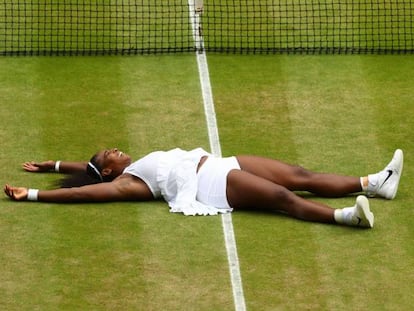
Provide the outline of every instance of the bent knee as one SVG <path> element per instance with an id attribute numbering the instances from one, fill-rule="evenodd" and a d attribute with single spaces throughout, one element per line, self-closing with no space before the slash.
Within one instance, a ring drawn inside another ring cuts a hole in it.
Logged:
<path id="1" fill-rule="evenodd" d="M 309 184 L 309 182 L 313 179 L 314 175 L 314 173 L 300 166 L 294 166 L 292 170 L 292 180 L 293 180 L 292 184 L 293 188 L 300 188 L 305 186 Z"/>
<path id="2" fill-rule="evenodd" d="M 258 200 L 256 200 L 256 206 L 255 207 L 273 210 L 279 210 L 288 211 L 294 204 L 294 196 L 293 192 L 282 186 L 274 185 L 275 186 L 262 193 L 262 197 Z"/>
<path id="3" fill-rule="evenodd" d="M 314 173 L 310 171 L 301 166 L 297 165 L 298 166 L 293 166 L 293 173 L 297 178 L 301 178 L 306 179 L 311 178 L 313 174 Z"/>

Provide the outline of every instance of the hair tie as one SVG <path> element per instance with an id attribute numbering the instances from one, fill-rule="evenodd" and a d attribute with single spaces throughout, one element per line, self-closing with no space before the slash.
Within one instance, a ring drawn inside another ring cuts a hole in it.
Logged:
<path id="1" fill-rule="evenodd" d="M 60 160 L 55 162 L 55 167 L 54 168 L 55 172 L 59 172 L 60 171 L 60 167 L 61 161 Z"/>

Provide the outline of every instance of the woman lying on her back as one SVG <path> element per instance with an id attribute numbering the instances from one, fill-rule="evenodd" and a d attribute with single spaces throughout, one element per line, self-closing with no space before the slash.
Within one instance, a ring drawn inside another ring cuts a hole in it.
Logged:
<path id="1" fill-rule="evenodd" d="M 65 187 L 53 190 L 41 190 L 5 185 L 4 191 L 12 199 L 17 201 L 72 202 L 146 201 L 162 198 L 168 203 L 171 212 L 181 212 L 187 215 L 214 215 L 240 209 L 253 208 L 281 211 L 295 218 L 313 222 L 332 223 L 373 228 L 374 216 L 369 207 L 368 199 L 363 195 L 357 196 L 355 206 L 335 209 L 321 203 L 305 199 L 297 195 L 294 191 L 307 191 L 322 197 L 338 197 L 359 193 L 363 193 L 370 197 L 393 199 L 397 192 L 403 166 L 403 151 L 397 148 L 390 163 L 381 172 L 361 177 L 356 177 L 314 172 L 276 160 L 262 157 L 242 155 L 224 158 L 216 157 L 200 148 L 188 151 L 177 148 L 169 151 L 155 151 L 133 163 L 130 156 L 115 148 L 100 151 L 88 162 L 65 162 L 61 161 L 27 162 L 22 165 L 25 170 L 31 172 L 55 171 L 70 174 L 80 174 L 89 179 L 75 184 L 71 183 L 80 176 L 67 178 Z"/>

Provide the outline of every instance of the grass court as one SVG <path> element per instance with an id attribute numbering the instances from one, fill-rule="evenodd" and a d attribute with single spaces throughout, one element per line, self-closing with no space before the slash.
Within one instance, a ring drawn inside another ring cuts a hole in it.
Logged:
<path id="1" fill-rule="evenodd" d="M 411 193 L 414 109 L 412 105 L 414 60 L 406 56 L 248 56 L 210 55 L 208 59 L 223 155 L 250 153 L 278 158 L 316 170 L 361 175 L 383 169 L 397 147 L 405 150 L 405 169 L 395 201 L 370 200 L 376 219 L 374 230 L 365 230 L 302 222 L 279 215 L 254 212 L 234 212 L 233 219 L 246 304 L 248 310 L 348 310 L 351 305 L 354 310 L 409 310 L 413 299 L 413 199 Z M 0 202 L 0 271 L 1 305 L 8 310 L 233 310 L 233 301 L 220 217 L 188 217 L 170 214 L 166 203 L 51 204 L 27 202 L 15 203 L 3 197 Z M 137 158 L 155 149 L 209 147 L 195 55 L 169 56 L 115 57 L 71 57 L 1 58 L 0 91 L 1 97 L 0 114 L 2 118 L 0 162 L 3 168 L 0 182 L 39 188 L 50 188 L 60 178 L 55 174 L 30 174 L 22 171 L 21 163 L 28 160 L 84 160 L 101 148 L 116 146 Z M 317 199 L 337 207 L 353 205 L 354 197 L 339 199 Z"/>
<path id="2" fill-rule="evenodd" d="M 379 171 L 389 162 L 396 148 L 402 148 L 405 154 L 404 170 L 396 200 L 371 199 L 371 208 L 376 217 L 374 228 L 370 230 L 302 222 L 275 213 L 237 212 L 232 214 L 245 300 L 248 310 L 411 310 L 414 299 L 413 197 L 412 193 L 414 141 L 413 107 L 414 59 L 407 55 L 233 55 L 207 54 L 222 155 L 253 154 L 276 158 L 304 166 L 313 170 L 360 176 Z M 192 217 L 170 214 L 165 202 L 85 204 L 53 204 L 30 202 L 13 202 L 4 196 L 0 200 L 0 305 L 2 310 L 234 310 L 229 268 L 220 216 Z M 191 149 L 197 147 L 210 148 L 196 58 L 193 53 L 170 55 L 71 57 L 0 57 L 0 164 L 2 168 L 0 183 L 44 189 L 52 188 L 59 179 L 57 174 L 29 174 L 20 169 L 23 162 L 33 160 L 87 160 L 99 149 L 116 147 L 132 155 L 136 159 L 154 150 L 176 148 Z M 310 197 L 338 208 L 353 205 L 356 198 L 326 199 Z"/>

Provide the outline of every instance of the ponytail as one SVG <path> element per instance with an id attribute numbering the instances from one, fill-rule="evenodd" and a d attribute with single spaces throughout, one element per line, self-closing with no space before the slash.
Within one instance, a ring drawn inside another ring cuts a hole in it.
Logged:
<path id="1" fill-rule="evenodd" d="M 78 172 L 80 173 L 71 174 L 60 180 L 59 184 L 61 188 L 65 188 L 80 187 L 82 186 L 94 184 L 101 183 L 101 181 L 97 179 L 92 177 L 88 174 L 85 172 Z"/>

